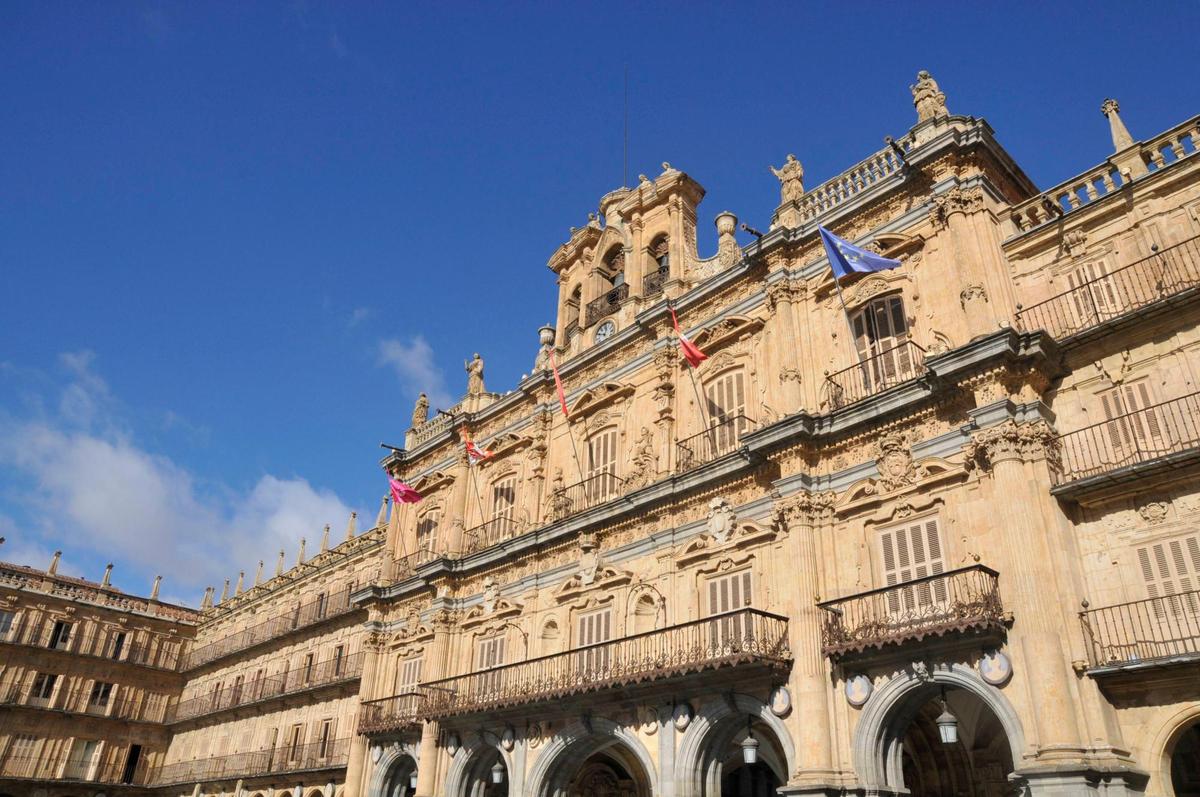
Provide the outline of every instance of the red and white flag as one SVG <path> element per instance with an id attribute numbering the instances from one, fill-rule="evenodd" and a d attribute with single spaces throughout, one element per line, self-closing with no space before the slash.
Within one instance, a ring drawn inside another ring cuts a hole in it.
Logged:
<path id="1" fill-rule="evenodd" d="M 391 494 L 395 503 L 415 503 L 421 501 L 423 496 L 410 486 L 398 479 L 389 477 L 389 481 Z"/>
<path id="2" fill-rule="evenodd" d="M 493 452 L 478 446 L 470 439 L 464 438 L 464 441 L 468 458 L 470 464 L 474 464 L 493 457 Z"/>
<path id="3" fill-rule="evenodd" d="M 669 307 L 675 331 L 684 357 L 693 368 L 697 367 L 709 357 L 695 345 L 681 330 L 673 307 Z"/>
<path id="4" fill-rule="evenodd" d="M 556 385 L 557 393 L 562 411 L 565 417 L 569 418 L 569 413 L 561 380 L 554 358 L 553 350 L 551 347 L 548 351 L 554 379 Z"/>

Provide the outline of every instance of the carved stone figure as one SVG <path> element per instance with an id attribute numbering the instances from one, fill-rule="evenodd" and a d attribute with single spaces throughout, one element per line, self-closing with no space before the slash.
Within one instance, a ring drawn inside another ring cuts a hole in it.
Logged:
<path id="1" fill-rule="evenodd" d="M 484 581 L 483 604 L 484 611 L 489 614 L 494 611 L 499 592 L 498 588 L 494 579 L 489 575 Z"/>
<path id="2" fill-rule="evenodd" d="M 928 71 L 920 70 L 917 76 L 917 83 L 910 87 L 918 117 L 918 123 L 941 116 L 949 116 L 946 101 L 946 97 Z"/>
<path id="3" fill-rule="evenodd" d="M 716 497 L 710 501 L 709 507 L 707 531 L 717 543 L 723 543 L 728 540 L 733 532 L 736 521 L 736 513 L 724 498 Z"/>
<path id="4" fill-rule="evenodd" d="M 781 204 L 786 204 L 800 199 L 804 193 L 803 180 L 804 173 L 802 165 L 793 154 L 788 154 L 785 163 L 778 169 L 770 167 L 773 174 L 781 181 Z"/>
<path id="5" fill-rule="evenodd" d="M 468 395 L 478 395 L 484 393 L 484 362 L 478 353 L 475 353 L 472 360 L 464 363 L 465 369 L 468 375 L 468 385 L 467 389 Z"/>
<path id="6" fill-rule="evenodd" d="M 418 397 L 415 404 L 412 415 L 412 427 L 415 428 L 424 424 L 428 419 L 429 403 L 426 394 L 422 392 Z"/>
<path id="7" fill-rule="evenodd" d="M 634 487 L 644 486 L 652 481 L 657 472 L 657 459 L 654 454 L 654 447 L 653 434 L 645 427 L 643 427 L 633 449 L 627 481 Z"/>

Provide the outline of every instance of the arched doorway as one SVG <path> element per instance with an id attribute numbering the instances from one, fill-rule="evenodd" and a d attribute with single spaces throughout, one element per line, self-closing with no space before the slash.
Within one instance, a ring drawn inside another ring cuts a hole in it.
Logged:
<path id="1" fill-rule="evenodd" d="M 1200 797 L 1200 721 L 1198 721 L 1179 736 L 1171 753 L 1170 764 L 1171 781 L 1176 797 Z"/>
<path id="2" fill-rule="evenodd" d="M 401 755 L 388 766 L 384 776 L 382 788 L 378 793 L 380 797 L 409 797 L 413 794 L 415 785 L 412 780 L 417 768 L 416 762 L 411 756 Z"/>
<path id="3" fill-rule="evenodd" d="M 778 743 L 772 730 L 760 722 L 750 721 L 740 732 L 734 731 L 732 735 L 724 744 L 725 752 L 721 766 L 720 797 L 774 797 L 776 791 L 786 780 L 786 758 Z"/>
<path id="4" fill-rule="evenodd" d="M 532 797 L 653 797 L 656 772 L 653 759 L 634 731 L 604 718 L 593 717 L 587 724 L 576 722 L 558 731 L 547 745 L 543 746 L 530 771 L 526 793 Z"/>
<path id="5" fill-rule="evenodd" d="M 650 797 L 650 788 L 648 783 L 642 782 L 633 774 L 641 769 L 635 763 L 627 760 L 616 749 L 614 756 L 607 753 L 598 753 L 590 757 L 571 781 L 567 789 L 567 797 Z"/>

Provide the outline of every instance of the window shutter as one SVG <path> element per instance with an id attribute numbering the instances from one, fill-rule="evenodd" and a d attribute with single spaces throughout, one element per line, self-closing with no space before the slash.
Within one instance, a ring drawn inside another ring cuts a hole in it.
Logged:
<path id="1" fill-rule="evenodd" d="M 1200 597 L 1194 593 L 1200 588 L 1200 534 L 1189 537 L 1156 543 L 1137 549 L 1137 555 L 1149 598 L 1156 599 L 1153 604 L 1156 615 L 1163 616 L 1168 610 L 1174 614 L 1184 610 L 1194 613 L 1200 609 Z M 1193 593 L 1181 598 L 1173 597 L 1181 593 Z"/>
<path id="2" fill-rule="evenodd" d="M 938 519 L 930 517 L 908 524 L 881 531 L 880 538 L 884 581 L 887 587 L 946 572 L 945 568 Z M 935 601 L 943 602 L 947 599 L 945 581 L 939 580 L 921 584 L 915 592 L 910 588 L 888 593 L 889 611 L 899 612 L 901 599 L 907 611 L 917 605 L 927 605 Z"/>

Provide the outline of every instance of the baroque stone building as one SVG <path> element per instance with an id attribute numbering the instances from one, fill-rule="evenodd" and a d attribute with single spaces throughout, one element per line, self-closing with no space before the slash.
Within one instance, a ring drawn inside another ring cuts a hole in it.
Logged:
<path id="1" fill-rule="evenodd" d="M 0 793 L 94 795 L 98 787 L 224 797 L 391 797 L 825 795 L 1200 795 L 1200 393 L 1200 158 L 1200 115 L 1149 139 L 1133 140 L 1111 99 L 1103 104 L 1113 147 L 1092 170 L 1040 192 L 980 118 L 951 114 L 936 81 L 923 72 L 911 90 L 918 123 L 875 154 L 811 189 L 795 156 L 774 169 L 782 197 L 768 230 L 739 246 L 733 213 L 718 213 L 715 255 L 700 257 L 697 224 L 704 188 L 672 166 L 611 193 L 548 261 L 560 287 L 556 324 L 542 329 L 533 372 L 505 395 L 486 392 L 481 357 L 467 362 L 468 394 L 432 419 L 422 395 L 404 445 L 382 467 L 420 492 L 422 501 L 383 509 L 373 528 L 263 580 L 163 624 L 188 646 L 179 664 L 162 672 L 165 715 L 148 723 L 136 777 L 68 777 L 76 755 L 129 761 L 126 738 L 62 728 L 34 741 L 68 753 L 60 767 L 12 774 L 13 750 L 29 758 L 29 732 L 0 728 Z M 898 269 L 833 281 L 816 226 L 902 262 Z M 37 642 L 2 645 L 11 682 L 37 689 L 38 657 L 58 632 L 43 624 Z M 9 628 L 25 622 L 53 576 L 28 573 L 41 587 L 3 586 Z M 693 371 L 681 355 L 670 311 L 708 358 Z M 473 463 L 464 438 L 492 452 Z"/>

